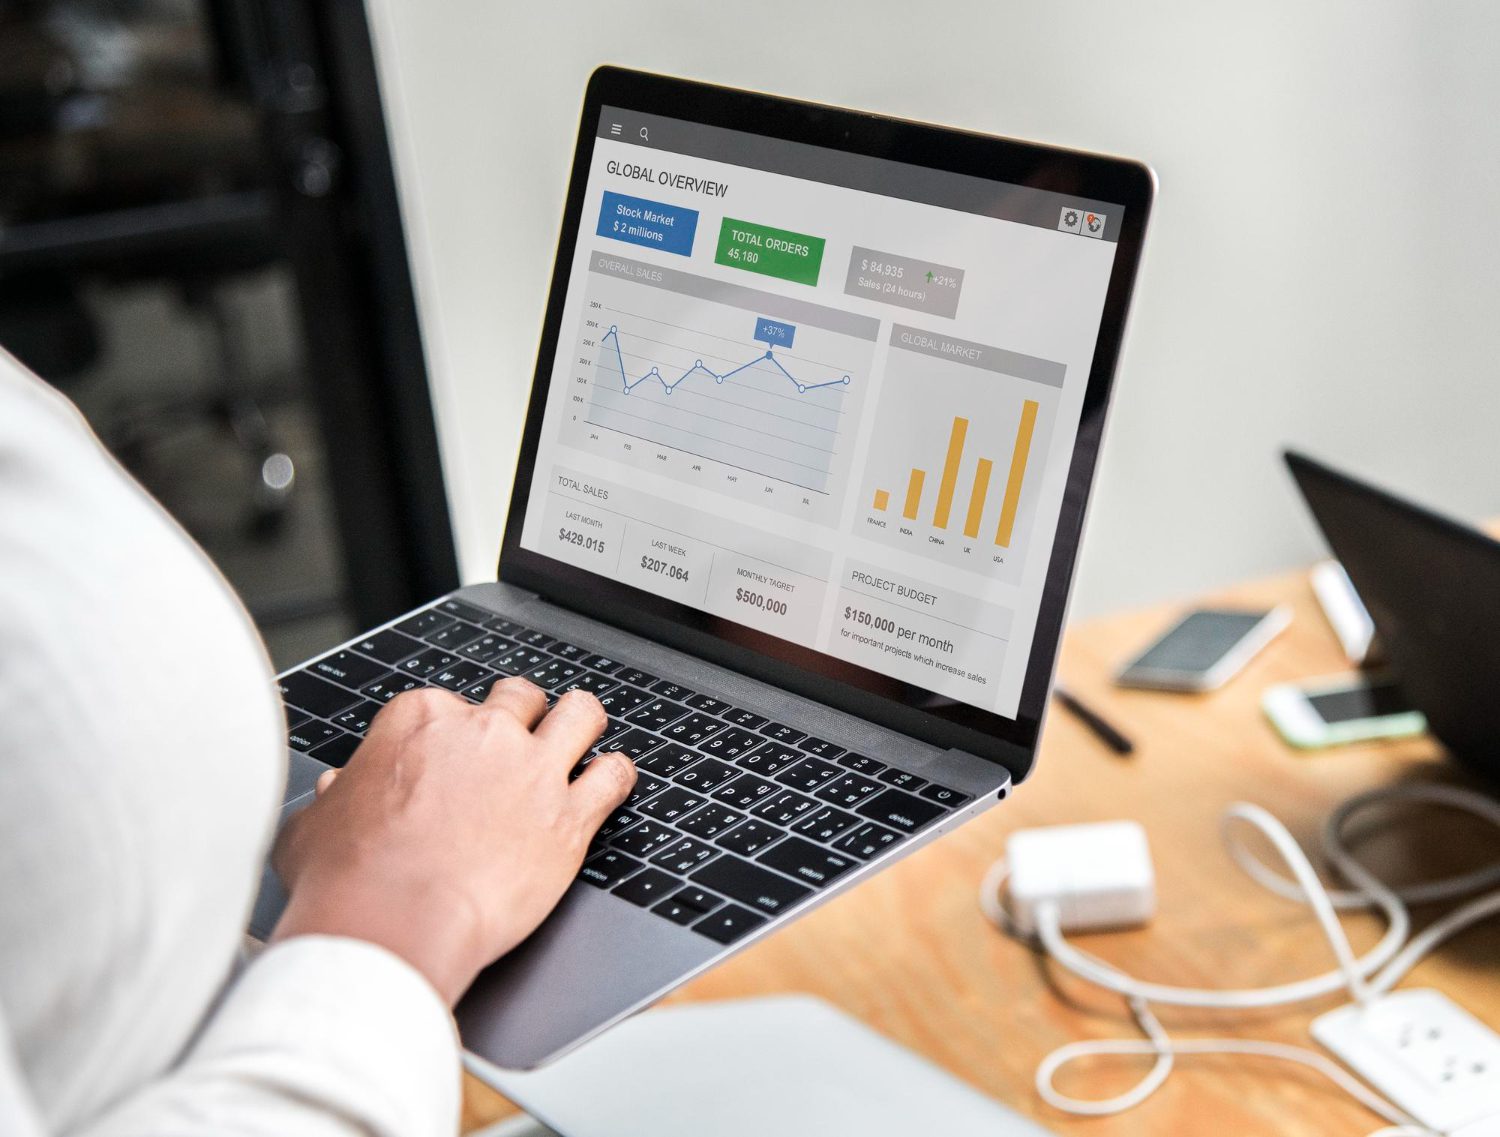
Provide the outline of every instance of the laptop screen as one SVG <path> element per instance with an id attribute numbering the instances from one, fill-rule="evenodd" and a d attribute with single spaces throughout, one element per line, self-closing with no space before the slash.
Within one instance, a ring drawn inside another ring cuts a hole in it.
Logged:
<path id="1" fill-rule="evenodd" d="M 845 682 L 925 710 L 956 704 L 1011 721 L 1017 718 L 1125 212 L 1121 204 L 603 104 L 575 176 L 576 230 L 566 277 L 519 541 L 520 548 L 702 615 L 701 627 Z"/>

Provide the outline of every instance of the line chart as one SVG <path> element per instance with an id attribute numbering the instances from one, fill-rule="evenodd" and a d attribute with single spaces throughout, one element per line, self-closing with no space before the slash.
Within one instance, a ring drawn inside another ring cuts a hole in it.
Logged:
<path id="1" fill-rule="evenodd" d="M 623 319 L 610 323 L 596 343 L 587 423 L 821 494 L 828 493 L 840 434 L 845 398 L 854 381 L 850 372 L 790 356 L 785 362 L 772 348 L 635 313 L 618 313 Z M 756 354 L 744 360 L 747 349 Z"/>
<path id="2" fill-rule="evenodd" d="M 859 433 L 881 325 L 879 320 L 795 297 L 660 265 L 594 254 L 587 292 L 582 296 L 566 387 L 555 396 L 568 413 L 559 440 L 580 454 L 635 469 L 643 476 L 719 495 L 725 516 L 735 516 L 736 502 L 824 525 L 837 524 L 850 489 L 855 439 Z"/>
<path id="3" fill-rule="evenodd" d="M 620 342 L 618 326 L 612 324 L 600 341 L 601 347 L 607 340 L 611 344 L 624 390 L 627 394 L 643 383 L 656 379 L 666 394 L 671 394 L 682 382 L 700 372 L 721 384 L 739 374 L 762 363 L 770 363 L 795 387 L 799 394 L 835 386 L 847 386 L 852 378 L 848 375 L 816 383 L 802 383 L 783 365 L 770 348 L 749 361 L 723 373 L 716 372 L 704 364 L 702 359 L 695 359 L 693 365 L 669 383 L 656 364 L 632 381 L 626 370 Z"/>

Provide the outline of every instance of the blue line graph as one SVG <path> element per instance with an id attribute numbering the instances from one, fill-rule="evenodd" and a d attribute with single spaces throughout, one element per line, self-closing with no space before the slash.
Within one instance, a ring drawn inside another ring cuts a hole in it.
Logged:
<path id="1" fill-rule="evenodd" d="M 797 379 L 780 361 L 769 348 L 751 360 L 726 372 L 719 373 L 706 366 L 701 358 L 670 383 L 655 364 L 632 381 L 625 368 L 617 325 L 611 325 L 599 342 L 601 347 L 609 340 L 613 348 L 624 391 L 627 395 L 641 384 L 656 380 L 669 396 L 679 385 L 696 374 L 702 373 L 721 385 L 738 374 L 763 363 L 770 363 L 801 394 L 831 387 L 850 385 L 850 376 L 846 374 L 839 378 L 817 383 L 805 383 Z"/>

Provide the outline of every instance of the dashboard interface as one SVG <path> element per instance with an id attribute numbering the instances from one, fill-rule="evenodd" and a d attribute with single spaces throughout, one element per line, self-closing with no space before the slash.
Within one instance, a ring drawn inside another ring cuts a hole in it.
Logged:
<path id="1" fill-rule="evenodd" d="M 1124 211 L 1106 203 L 607 106 L 599 116 L 520 545 L 526 549 L 908 685 L 1007 718 L 1016 717 Z"/>

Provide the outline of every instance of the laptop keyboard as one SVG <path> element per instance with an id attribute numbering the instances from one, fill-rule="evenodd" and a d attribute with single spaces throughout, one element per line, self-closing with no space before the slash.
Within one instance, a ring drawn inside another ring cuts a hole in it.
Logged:
<path id="1" fill-rule="evenodd" d="M 578 878 L 722 944 L 730 943 L 877 855 L 931 825 L 969 797 L 750 711 L 450 598 L 284 676 L 279 683 L 288 714 L 288 745 L 334 767 L 346 765 L 380 708 L 403 691 L 436 685 L 480 703 L 498 679 L 521 674 L 547 692 L 549 702 L 576 688 L 596 694 L 608 713 L 607 729 L 573 771 L 575 778 L 599 752 L 628 753 L 639 769 L 631 797 L 601 826 Z"/>

